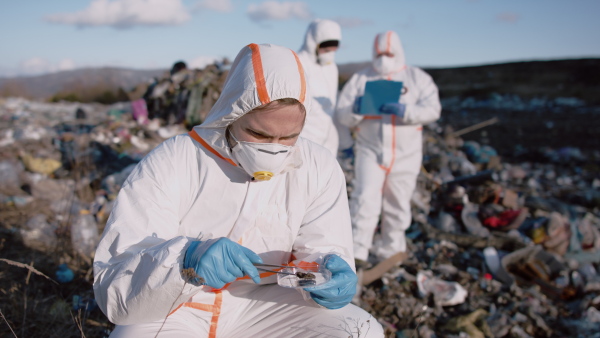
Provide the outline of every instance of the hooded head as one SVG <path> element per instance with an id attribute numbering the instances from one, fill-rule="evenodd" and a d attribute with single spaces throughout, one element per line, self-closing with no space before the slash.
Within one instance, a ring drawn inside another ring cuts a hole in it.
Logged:
<path id="1" fill-rule="evenodd" d="M 389 31 L 377 34 L 375 38 L 373 50 L 373 66 L 378 73 L 382 75 L 388 75 L 402 70 L 406 67 L 404 51 L 400 39 L 396 33 L 392 31 Z"/>
<path id="2" fill-rule="evenodd" d="M 324 46 L 338 46 L 341 39 L 341 27 L 337 22 L 329 20 L 317 19 L 310 23 L 306 33 L 304 43 L 300 50 L 310 56 L 311 60 L 316 63 L 318 62 L 318 58 L 317 51 L 321 44 Z"/>
<path id="3" fill-rule="evenodd" d="M 194 128 L 196 132 L 205 142 L 222 156 L 226 158 L 232 157 L 226 137 L 226 129 L 231 124 L 256 108 L 277 100 L 287 98 L 295 99 L 303 105 L 306 112 L 310 113 L 310 103 L 305 72 L 301 63 L 295 52 L 287 48 L 268 44 L 251 44 L 244 47 L 238 54 L 231 67 L 219 98 L 210 111 L 204 123 Z"/>
<path id="4" fill-rule="evenodd" d="M 183 61 L 179 61 L 175 63 L 174 63 L 170 71 L 170 75 L 173 75 L 177 73 L 182 70 L 187 69 L 187 64 Z"/>

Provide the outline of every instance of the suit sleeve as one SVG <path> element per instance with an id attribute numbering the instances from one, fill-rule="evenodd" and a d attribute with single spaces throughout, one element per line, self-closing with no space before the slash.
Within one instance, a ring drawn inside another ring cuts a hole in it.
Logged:
<path id="1" fill-rule="evenodd" d="M 177 235 L 182 195 L 183 184 L 178 177 L 189 177 L 189 169 L 175 169 L 177 158 L 183 154 L 177 154 L 173 142 L 168 140 L 150 153 L 141 161 L 130 175 L 120 191 L 95 255 L 94 268 L 94 291 L 97 302 L 110 321 L 119 325 L 126 325 L 163 319 L 178 305 L 198 291 L 197 287 L 185 283 L 181 274 L 183 254 L 192 239 Z"/>
<path id="2" fill-rule="evenodd" d="M 354 268 L 354 260 L 352 238 L 352 233 L 345 178 L 341 169 L 334 157 L 324 157 L 317 162 L 327 166 L 327 171 L 322 168 L 315 171 L 317 184 L 315 190 L 316 194 L 310 200 L 297 238 L 293 247 L 293 255 L 300 260 L 320 254 L 323 255 L 332 253 L 340 255 L 350 266 Z"/>
<path id="3" fill-rule="evenodd" d="M 336 120 L 341 124 L 349 128 L 354 128 L 363 120 L 363 116 L 353 113 L 353 109 L 354 103 L 357 97 L 361 96 L 364 89 L 364 83 L 360 82 L 361 76 L 357 73 L 352 76 L 345 84 L 339 96 L 336 109 L 335 116 Z"/>
<path id="4" fill-rule="evenodd" d="M 415 67 L 415 71 L 411 74 L 419 92 L 419 96 L 416 102 L 407 104 L 405 113 L 403 119 L 403 124 L 412 125 L 418 125 L 431 123 L 439 119 L 441 112 L 441 104 L 439 99 L 438 88 L 429 74 Z"/>

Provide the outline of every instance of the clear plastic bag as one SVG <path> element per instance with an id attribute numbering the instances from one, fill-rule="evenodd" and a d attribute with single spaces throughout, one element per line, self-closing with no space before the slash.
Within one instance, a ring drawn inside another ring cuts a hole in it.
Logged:
<path id="1" fill-rule="evenodd" d="M 100 238 L 97 224 L 93 216 L 89 212 L 88 210 L 81 210 L 79 215 L 77 215 L 71 227 L 71 233 L 72 245 L 76 252 L 87 258 L 93 258 L 97 246 Z"/>
<path id="2" fill-rule="evenodd" d="M 296 267 L 291 267 L 285 268 L 278 272 L 277 276 L 278 284 L 283 287 L 292 288 L 305 288 L 318 286 L 326 283 L 330 280 L 332 275 L 330 271 L 320 264 L 315 264 L 310 266 Z"/>
<path id="3" fill-rule="evenodd" d="M 434 277 L 432 271 L 419 271 L 417 275 L 417 285 L 421 296 L 425 297 L 432 293 L 433 293 L 435 303 L 442 306 L 451 306 L 463 303 L 469 292 L 456 282 L 450 282 Z"/>

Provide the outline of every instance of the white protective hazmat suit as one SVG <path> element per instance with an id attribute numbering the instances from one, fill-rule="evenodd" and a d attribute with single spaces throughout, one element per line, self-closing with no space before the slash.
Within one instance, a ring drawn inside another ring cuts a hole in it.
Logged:
<path id="1" fill-rule="evenodd" d="M 355 258 L 367 261 L 370 249 L 380 259 L 388 258 L 398 252 L 406 251 L 405 230 L 410 226 L 411 220 L 410 200 L 416 185 L 416 179 L 422 163 L 422 125 L 436 121 L 440 117 L 441 107 L 437 87 L 430 76 L 421 69 L 405 65 L 404 53 L 399 37 L 395 32 L 390 31 L 376 35 L 373 56 L 373 65 L 354 74 L 345 85 L 339 97 L 336 116 L 340 123 L 355 129 L 356 142 L 355 147 L 355 175 L 350 204 L 353 228 Z M 399 102 L 406 106 L 403 117 L 392 115 L 361 115 L 353 113 L 353 108 L 356 98 L 363 96 L 366 82 L 376 80 L 403 81 L 403 89 Z M 383 74 L 376 70 L 377 55 L 386 51 L 394 54 L 392 64 L 387 66 L 393 71 Z M 373 246 L 373 238 L 379 220 L 381 235 Z"/>
<path id="2" fill-rule="evenodd" d="M 340 137 L 344 138 L 342 143 L 348 144 L 347 138 L 351 138 L 348 128 L 342 125 L 338 125 L 334 120 L 334 116 L 338 93 L 338 68 L 335 62 L 326 64 L 318 60 L 317 52 L 319 45 L 323 42 L 332 40 L 341 41 L 341 28 L 335 21 L 319 19 L 311 22 L 307 30 L 304 43 L 298 53 L 307 74 L 312 102 L 312 112 L 307 116 L 301 136 L 325 147 L 336 157 L 340 143 Z"/>
<path id="3" fill-rule="evenodd" d="M 251 44 L 242 49 L 233 63 L 221 95 L 202 125 L 196 126 L 190 133 L 170 138 L 153 150 L 138 164 L 121 189 L 97 250 L 94 262 L 94 291 L 97 302 L 110 321 L 118 325 L 111 337 L 154 337 L 167 317 L 160 332 L 160 337 L 263 337 L 324 335 L 346 337 L 350 334 L 342 328 L 347 317 L 364 322 L 370 319 L 370 336 L 383 336 L 381 326 L 365 311 L 351 304 L 337 310 L 330 310 L 320 307 L 311 299 L 305 300 L 301 293 L 272 283 L 277 278 L 271 273 L 263 273 L 260 286 L 243 277 L 220 290 L 185 283 L 182 274 L 184 253 L 193 240 L 226 237 L 258 253 L 266 264 L 284 264 L 294 260 L 310 259 L 318 254 L 337 253 L 353 267 L 351 228 L 344 177 L 335 159 L 323 148 L 301 138 L 296 142 L 299 168 L 274 176 L 270 181 L 260 182 L 250 180 L 250 176 L 234 161 L 225 136 L 227 126 L 256 107 L 281 98 L 294 98 L 304 103 L 306 94 L 305 73 L 295 53 L 284 47 Z"/>

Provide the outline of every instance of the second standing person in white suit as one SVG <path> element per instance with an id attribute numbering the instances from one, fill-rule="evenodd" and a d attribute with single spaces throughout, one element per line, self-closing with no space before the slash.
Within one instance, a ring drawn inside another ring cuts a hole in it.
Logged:
<path id="1" fill-rule="evenodd" d="M 328 149 L 333 155 L 337 156 L 339 144 L 339 136 L 344 137 L 344 143 L 348 143 L 348 139 L 352 140 L 348 128 L 341 125 L 336 125 L 334 118 L 335 107 L 337 102 L 339 80 L 338 79 L 338 68 L 335 62 L 335 56 L 341 40 L 341 28 L 337 22 L 329 20 L 317 19 L 310 23 L 306 33 L 304 42 L 298 54 L 307 74 L 310 88 L 310 94 L 313 100 L 313 105 L 311 114 L 307 116 L 301 136 L 321 145 Z"/>
<path id="2" fill-rule="evenodd" d="M 340 95 L 336 112 L 339 122 L 355 130 L 356 141 L 355 148 L 355 170 L 354 189 L 351 196 L 350 205 L 353 229 L 355 259 L 367 262 L 370 250 L 380 261 L 401 252 L 406 252 L 405 230 L 411 225 L 410 200 L 416 185 L 416 181 L 422 162 L 422 125 L 436 121 L 440 117 L 441 107 L 437 87 L 431 77 L 421 69 L 406 65 L 404 53 L 399 37 L 394 31 L 377 34 L 374 42 L 372 65 L 354 74 L 345 85 Z M 403 82 L 403 89 L 399 101 L 385 104 L 371 115 L 359 115 L 358 111 L 367 81 L 386 80 Z M 373 245 L 374 234 L 380 221 L 381 241 Z"/>

